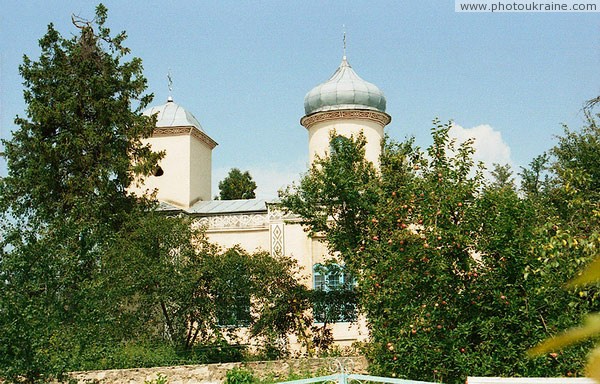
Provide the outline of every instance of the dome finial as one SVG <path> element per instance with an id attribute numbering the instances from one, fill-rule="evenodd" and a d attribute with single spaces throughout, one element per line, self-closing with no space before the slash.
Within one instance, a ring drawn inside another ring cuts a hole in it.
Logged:
<path id="1" fill-rule="evenodd" d="M 344 23 L 343 26 L 343 58 L 346 59 L 346 28 Z"/>
<path id="2" fill-rule="evenodd" d="M 171 75 L 171 69 L 169 68 L 167 75 L 168 85 L 169 95 L 167 100 L 168 102 L 172 102 L 173 100 L 172 94 L 173 88 L 173 83 Z"/>

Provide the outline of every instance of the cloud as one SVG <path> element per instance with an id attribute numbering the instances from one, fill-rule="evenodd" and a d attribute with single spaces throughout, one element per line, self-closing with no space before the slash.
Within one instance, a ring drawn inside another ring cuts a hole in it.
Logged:
<path id="1" fill-rule="evenodd" d="M 294 181 L 299 180 L 301 173 L 306 172 L 307 168 L 307 159 L 303 158 L 295 162 L 287 163 L 272 163 L 257 165 L 238 166 L 234 165 L 213 170 L 212 179 L 212 196 L 219 195 L 218 183 L 225 178 L 232 168 L 239 168 L 242 172 L 248 171 L 257 185 L 256 193 L 256 197 L 260 199 L 275 199 L 278 195 L 277 191 L 289 185 Z"/>
<path id="2" fill-rule="evenodd" d="M 496 130 L 488 124 L 484 124 L 469 128 L 465 128 L 455 123 L 452 127 L 449 132 L 450 137 L 456 139 L 459 144 L 471 138 L 475 140 L 473 146 L 476 150 L 473 157 L 476 163 L 480 161 L 484 163 L 488 171 L 492 169 L 494 163 L 502 165 L 506 164 L 513 165 L 511 158 L 511 150 L 507 143 L 502 138 L 501 132 Z"/>

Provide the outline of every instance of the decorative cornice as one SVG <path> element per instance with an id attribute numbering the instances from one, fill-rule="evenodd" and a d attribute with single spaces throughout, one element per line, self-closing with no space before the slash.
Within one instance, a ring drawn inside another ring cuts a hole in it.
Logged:
<path id="1" fill-rule="evenodd" d="M 267 215 L 269 222 L 273 223 L 276 222 L 283 222 L 292 221 L 296 219 L 300 219 L 300 217 L 290 212 L 287 212 L 282 209 L 279 203 L 267 203 L 268 212 Z"/>
<path id="2" fill-rule="evenodd" d="M 391 122 L 391 116 L 384 112 L 363 110 L 337 110 L 335 111 L 331 111 L 319 112 L 311 115 L 305 116 L 300 120 L 301 125 L 302 125 L 308 129 L 313 125 L 319 122 L 342 119 L 358 119 L 375 121 L 385 126 Z"/>
<path id="3" fill-rule="evenodd" d="M 215 148 L 218 144 L 205 133 L 201 131 L 195 127 L 191 127 L 158 127 L 154 129 L 152 137 L 179 136 L 192 136 L 208 145 L 211 150 Z"/>
<path id="4" fill-rule="evenodd" d="M 202 217 L 195 220 L 196 224 L 204 227 L 208 230 L 233 229 L 268 229 L 269 220 L 266 214 L 230 214 L 228 215 L 219 215 Z"/>
<path id="5" fill-rule="evenodd" d="M 195 128 L 192 131 L 192 136 L 198 139 L 208 145 L 211 150 L 215 148 L 218 144 L 205 133 Z"/>
<path id="6" fill-rule="evenodd" d="M 194 127 L 156 127 L 153 132 L 153 137 L 176 136 L 190 135 Z"/>

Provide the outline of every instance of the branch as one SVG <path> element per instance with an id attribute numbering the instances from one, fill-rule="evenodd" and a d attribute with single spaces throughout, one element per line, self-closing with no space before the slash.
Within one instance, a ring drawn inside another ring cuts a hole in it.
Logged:
<path id="1" fill-rule="evenodd" d="M 91 23 L 90 21 L 83 18 L 74 14 L 71 15 L 72 23 L 76 28 L 84 30 L 87 26 L 91 28 Z"/>
<path id="2" fill-rule="evenodd" d="M 595 105 L 600 104 L 600 96 L 599 96 L 587 101 L 584 106 L 584 110 L 591 110 Z"/>

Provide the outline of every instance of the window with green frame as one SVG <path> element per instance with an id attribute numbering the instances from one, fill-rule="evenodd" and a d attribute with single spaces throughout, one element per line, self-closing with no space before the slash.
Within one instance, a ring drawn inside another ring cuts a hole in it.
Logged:
<path id="1" fill-rule="evenodd" d="M 318 323 L 351 322 L 356 320 L 357 312 L 357 297 L 354 288 L 355 283 L 354 280 L 344 267 L 333 263 L 328 264 L 315 264 L 313 267 L 313 289 L 312 296 L 314 321 Z"/>

